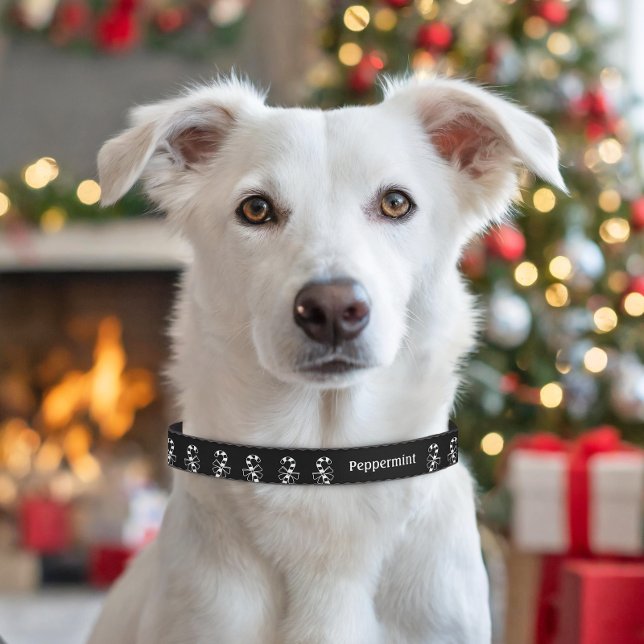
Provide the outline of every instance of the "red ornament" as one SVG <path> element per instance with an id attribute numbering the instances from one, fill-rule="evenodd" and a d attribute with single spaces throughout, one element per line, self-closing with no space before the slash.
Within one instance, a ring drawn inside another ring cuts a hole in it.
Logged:
<path id="1" fill-rule="evenodd" d="M 103 15 L 99 20 L 97 26 L 97 39 L 98 43 L 104 50 L 114 52 L 124 51 L 129 49 L 139 40 L 139 32 L 137 23 L 133 14 L 128 8 L 117 7 L 117 8 Z"/>
<path id="2" fill-rule="evenodd" d="M 589 121 L 586 125 L 585 131 L 585 135 L 588 141 L 597 141 L 601 139 L 606 137 L 608 133 L 606 126 L 602 123 L 597 121 Z"/>
<path id="3" fill-rule="evenodd" d="M 412 0 L 386 0 L 386 4 L 395 9 L 401 9 L 411 4 Z"/>
<path id="4" fill-rule="evenodd" d="M 581 98 L 577 99 L 571 103 L 570 108 L 571 113 L 581 117 L 586 117 L 593 120 L 602 121 L 612 116 L 612 111 L 604 94 L 601 89 L 587 91 Z"/>
<path id="5" fill-rule="evenodd" d="M 448 24 L 438 21 L 427 23 L 421 26 L 416 35 L 416 43 L 417 47 L 423 48 L 429 51 L 446 51 L 451 45 L 453 38 L 453 32 Z"/>
<path id="6" fill-rule="evenodd" d="M 567 21 L 569 16 L 568 9 L 563 3 L 558 0 L 544 0 L 536 4 L 536 13 L 553 26 L 561 26 Z"/>
<path id="7" fill-rule="evenodd" d="M 355 66 L 349 75 L 348 80 L 348 84 L 351 90 L 358 94 L 363 94 L 368 92 L 373 88 L 378 73 L 384 66 L 382 59 L 375 53 L 364 55 L 359 63 Z"/>
<path id="8" fill-rule="evenodd" d="M 502 393 L 514 393 L 518 390 L 520 383 L 520 377 L 518 373 L 514 372 L 508 372 L 501 377 L 500 384 L 499 388 Z"/>
<path id="9" fill-rule="evenodd" d="M 516 261 L 523 257 L 526 244 L 524 235 L 517 229 L 507 225 L 503 225 L 489 232 L 485 238 L 485 242 L 489 253 L 506 261 Z"/>
<path id="10" fill-rule="evenodd" d="M 631 279 L 625 291 L 626 294 L 635 292 L 644 295 L 644 276 L 636 276 Z"/>
<path id="11" fill-rule="evenodd" d="M 574 118 L 585 121 L 585 132 L 586 138 L 590 141 L 595 141 L 610 135 L 615 134 L 618 123 L 618 120 L 607 100 L 605 95 L 601 89 L 587 91 L 582 97 L 571 102 L 569 108 L 570 115 Z"/>
<path id="12" fill-rule="evenodd" d="M 631 224 L 634 230 L 640 231 L 644 229 L 644 195 L 634 200 L 631 204 Z"/>

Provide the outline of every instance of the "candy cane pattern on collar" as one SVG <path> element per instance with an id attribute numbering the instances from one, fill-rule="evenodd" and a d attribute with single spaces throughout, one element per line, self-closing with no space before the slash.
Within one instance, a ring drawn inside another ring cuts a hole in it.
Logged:
<path id="1" fill-rule="evenodd" d="M 427 467 L 429 472 L 436 471 L 439 466 L 441 461 L 441 457 L 439 455 L 439 447 L 437 443 L 433 443 L 428 447 Z"/>
<path id="2" fill-rule="evenodd" d="M 168 466 L 188 472 L 217 478 L 282 485 L 328 485 L 378 482 L 436 473 L 459 462 L 458 431 L 453 422 L 449 421 L 447 431 L 395 443 L 337 448 L 279 447 L 251 446 L 220 441 L 184 434 L 182 424 L 177 422 L 170 427 L 167 437 L 167 456 Z"/>
<path id="3" fill-rule="evenodd" d="M 450 444 L 448 456 L 448 462 L 451 464 L 456 464 L 458 460 L 458 440 L 456 436 L 450 440 Z"/>
<path id="4" fill-rule="evenodd" d="M 334 477 L 334 472 L 331 466 L 333 461 L 328 457 L 324 456 L 317 459 L 316 466 L 318 472 L 312 474 L 314 480 L 316 484 L 321 484 L 330 485 Z"/>
<path id="5" fill-rule="evenodd" d="M 198 455 L 198 449 L 195 445 L 191 444 L 187 447 L 187 458 L 184 459 L 184 463 L 188 470 L 194 473 L 198 472 L 200 468 L 200 461 Z"/>
<path id="6" fill-rule="evenodd" d="M 228 457 L 227 453 L 223 450 L 217 450 L 214 454 L 213 468 L 212 469 L 214 476 L 218 478 L 225 478 L 229 475 L 231 470 L 230 466 L 227 466 Z"/>
<path id="7" fill-rule="evenodd" d="M 290 456 L 285 456 L 280 461 L 281 468 L 278 471 L 278 477 L 282 484 L 294 484 L 298 480 L 300 475 L 299 472 L 295 472 L 296 463 L 295 459 Z"/>
<path id="8" fill-rule="evenodd" d="M 246 468 L 241 468 L 246 480 L 258 483 L 263 477 L 263 471 L 261 465 L 260 466 L 261 461 L 260 457 L 254 454 L 251 454 L 246 457 Z"/>
<path id="9" fill-rule="evenodd" d="M 168 442 L 167 461 L 168 465 L 174 465 L 176 462 L 176 456 L 174 453 L 175 446 L 172 438 L 168 437 Z"/>

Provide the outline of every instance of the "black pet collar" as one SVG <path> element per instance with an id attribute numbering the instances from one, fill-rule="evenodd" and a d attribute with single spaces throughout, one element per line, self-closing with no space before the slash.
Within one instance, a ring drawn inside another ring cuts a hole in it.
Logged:
<path id="1" fill-rule="evenodd" d="M 441 470 L 458 462 L 458 430 L 450 419 L 447 432 L 403 442 L 363 447 L 323 449 L 299 448 L 275 448 L 237 445 L 184 435 L 181 422 L 171 425 L 168 431 L 168 465 L 180 470 L 214 477 L 265 483 L 292 484 L 338 484 L 371 482 L 407 478 Z"/>

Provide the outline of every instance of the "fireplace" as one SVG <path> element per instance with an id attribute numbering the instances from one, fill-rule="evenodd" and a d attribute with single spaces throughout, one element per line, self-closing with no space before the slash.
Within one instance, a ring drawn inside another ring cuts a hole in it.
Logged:
<path id="1" fill-rule="evenodd" d="M 151 531 L 159 520 L 169 477 L 165 463 L 165 427 L 175 416 L 163 374 L 169 355 L 166 334 L 181 263 L 172 255 L 165 261 L 133 269 L 122 252 L 111 267 L 99 226 L 92 243 L 101 243 L 100 262 L 87 263 L 88 247 L 83 245 L 83 266 L 75 265 L 71 256 L 65 269 L 63 253 L 55 261 L 30 253 L 28 265 L 4 266 L 0 276 L 0 533 L 11 527 L 16 550 L 3 557 L 0 543 L 0 570 L 20 553 L 38 558 L 67 556 L 71 552 L 83 552 L 82 566 L 91 566 L 91 550 L 99 544 L 135 549 L 151 537 Z M 27 586 L 39 583 L 34 577 Z M 44 241 L 38 238 L 31 248 Z"/>
<path id="2" fill-rule="evenodd" d="M 162 435 L 169 411 L 164 387 L 159 377 L 167 358 L 167 343 L 164 332 L 170 310 L 176 276 L 175 272 L 90 272 L 5 274 L 0 281 L 0 461 L 8 474 L 19 480 L 63 468 L 81 479 L 96 478 L 100 467 L 93 454 L 97 449 L 117 449 L 121 441 L 132 443 L 161 463 Z"/>

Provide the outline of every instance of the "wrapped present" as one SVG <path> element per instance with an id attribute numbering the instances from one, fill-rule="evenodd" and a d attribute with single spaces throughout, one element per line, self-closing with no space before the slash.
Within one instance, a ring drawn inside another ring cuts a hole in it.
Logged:
<path id="1" fill-rule="evenodd" d="M 644 611 L 641 606 L 644 595 L 644 562 L 611 562 L 591 561 L 569 561 L 563 565 L 558 610 L 559 617 L 555 644 L 606 644 L 612 642 L 619 644 L 640 644 L 644 639 Z"/>
<path id="2" fill-rule="evenodd" d="M 581 558 L 562 555 L 541 555 L 520 551 L 510 545 L 506 551 L 507 577 L 508 582 L 505 633 L 504 641 L 513 644 L 632 644 L 644 641 L 644 612 L 639 608 L 644 594 L 644 559 L 623 557 L 595 557 Z"/>
<path id="3" fill-rule="evenodd" d="M 92 585 L 99 588 L 104 588 L 110 586 L 125 570 L 129 561 L 134 554 L 134 550 L 131 548 L 122 544 L 104 543 L 94 545 L 90 550 L 89 557 L 89 580 Z"/>
<path id="4" fill-rule="evenodd" d="M 636 555 L 642 552 L 642 499 L 644 495 L 644 453 L 638 448 L 621 442 L 619 432 L 613 427 L 603 427 L 587 432 L 571 443 L 551 434 L 539 434 L 522 437 L 515 444 L 508 457 L 507 484 L 512 494 L 511 534 L 515 545 L 522 550 L 528 552 L 586 555 L 591 553 Z"/>
<path id="5" fill-rule="evenodd" d="M 56 553 L 64 551 L 70 547 L 71 541 L 70 509 L 68 505 L 49 498 L 33 496 L 23 498 L 20 507 L 20 537 L 21 545 L 24 549 L 40 553 Z"/>

